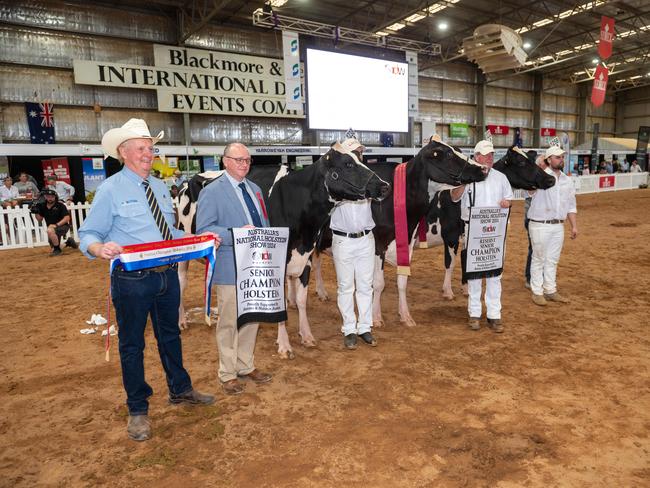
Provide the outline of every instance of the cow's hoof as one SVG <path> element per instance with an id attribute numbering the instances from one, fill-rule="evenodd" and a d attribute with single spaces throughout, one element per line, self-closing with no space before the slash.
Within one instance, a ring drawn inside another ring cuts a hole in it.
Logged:
<path id="1" fill-rule="evenodd" d="M 454 300 L 455 296 L 452 294 L 444 294 L 443 292 L 443 298 L 450 301 L 453 300 Z"/>
<path id="2" fill-rule="evenodd" d="M 186 323 L 179 323 L 179 328 L 181 331 L 188 330 L 189 330 L 189 325 Z"/>
<path id="3" fill-rule="evenodd" d="M 312 337 L 311 337 L 304 339 L 301 336 L 301 343 L 304 347 L 309 348 L 316 348 L 317 344 L 314 338 Z"/>
<path id="4" fill-rule="evenodd" d="M 381 319 L 377 320 L 373 320 L 373 328 L 380 328 L 385 327 L 385 322 Z"/>
<path id="5" fill-rule="evenodd" d="M 417 325 L 415 321 L 410 317 L 407 317 L 409 318 L 399 320 L 408 327 L 414 327 Z"/>
<path id="6" fill-rule="evenodd" d="M 329 295 L 325 292 L 323 293 L 318 293 L 318 298 L 322 301 L 329 301 Z"/>
<path id="7" fill-rule="evenodd" d="M 291 310 L 292 309 L 296 310 L 297 308 L 297 304 L 294 302 L 288 302 L 288 306 Z"/>
<path id="8" fill-rule="evenodd" d="M 294 352 L 292 351 L 294 350 L 290 350 L 286 351 L 278 351 L 279 356 L 281 359 L 285 359 L 292 360 L 296 357 Z"/>

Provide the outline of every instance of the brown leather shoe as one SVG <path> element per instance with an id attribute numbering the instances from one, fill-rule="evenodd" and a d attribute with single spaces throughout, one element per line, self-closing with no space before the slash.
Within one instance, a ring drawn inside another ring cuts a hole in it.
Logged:
<path id="1" fill-rule="evenodd" d="M 270 382 L 272 378 L 272 375 L 268 373 L 264 373 L 256 369 L 245 375 L 237 375 L 241 378 L 246 378 L 250 379 L 256 383 L 259 384 Z"/>
<path id="2" fill-rule="evenodd" d="M 480 319 L 476 317 L 469 317 L 468 323 L 468 327 L 472 330 L 476 331 L 480 330 L 480 322 L 479 324 Z"/>
<path id="3" fill-rule="evenodd" d="M 501 319 L 491 319 L 489 318 L 487 319 L 489 327 L 496 333 L 501 333 L 504 331 L 504 327 L 502 323 Z"/>
<path id="4" fill-rule="evenodd" d="M 544 298 L 548 301 L 552 301 L 560 303 L 569 303 L 570 300 L 556 292 L 555 293 L 549 294 L 544 294 Z"/>
<path id="5" fill-rule="evenodd" d="M 222 383 L 222 388 L 224 392 L 228 395 L 236 395 L 240 394 L 244 392 L 244 385 L 236 379 L 234 379 Z"/>
<path id="6" fill-rule="evenodd" d="M 536 305 L 541 306 L 545 306 L 547 305 L 547 301 L 543 295 L 540 295 L 532 294 L 532 300 Z"/>
<path id="7" fill-rule="evenodd" d="M 145 441 L 151 438 L 152 434 L 151 427 L 148 417 L 145 413 L 144 415 L 129 415 L 127 427 L 127 433 L 129 438 L 136 441 Z"/>

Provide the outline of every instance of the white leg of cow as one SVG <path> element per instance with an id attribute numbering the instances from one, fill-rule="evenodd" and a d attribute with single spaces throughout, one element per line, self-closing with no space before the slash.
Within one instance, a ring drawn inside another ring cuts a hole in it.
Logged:
<path id="1" fill-rule="evenodd" d="M 188 275 L 189 261 L 183 261 L 178 264 L 178 273 L 180 289 L 179 321 L 178 325 L 180 330 L 185 330 L 189 328 L 185 312 L 183 303 L 184 293 L 187 287 Z"/>
<path id="2" fill-rule="evenodd" d="M 449 300 L 454 300 L 454 294 L 452 288 L 452 282 L 453 272 L 455 264 L 456 254 L 453 247 L 446 247 L 445 252 L 445 275 L 442 289 L 443 293 L 443 297 Z"/>
<path id="3" fill-rule="evenodd" d="M 379 256 L 375 256 L 375 265 L 373 281 L 373 327 L 381 327 L 385 326 L 382 315 L 381 306 L 381 295 L 385 287 L 384 272 L 382 268 L 382 261 Z"/>
<path id="4" fill-rule="evenodd" d="M 322 275 L 322 268 L 321 270 L 322 260 L 320 254 L 314 253 L 312 255 L 312 269 L 314 273 L 315 277 L 316 291 L 318 296 L 321 301 L 329 301 L 329 296 L 327 290 L 325 289 L 324 282 Z"/>
<path id="5" fill-rule="evenodd" d="M 296 302 L 298 307 L 299 323 L 299 332 L 302 345 L 306 347 L 316 347 L 316 342 L 312 334 L 307 315 L 307 309 L 308 285 L 304 286 L 301 281 L 297 281 L 297 285 Z"/>
<path id="6" fill-rule="evenodd" d="M 287 276 L 287 299 L 288 307 L 295 309 L 297 308 L 296 301 L 296 290 L 298 278 L 290 276 Z"/>
<path id="7" fill-rule="evenodd" d="M 278 339 L 277 337 L 278 353 L 281 359 L 295 359 L 295 354 L 292 349 L 286 328 L 286 322 L 282 322 L 278 323 Z"/>
<path id="8" fill-rule="evenodd" d="M 410 314 L 407 301 L 407 296 L 406 292 L 407 290 L 408 276 L 402 275 L 397 275 L 397 281 L 399 301 L 398 309 L 399 311 L 400 321 L 404 323 L 407 326 L 412 327 L 416 325 L 415 321 L 413 319 Z"/>

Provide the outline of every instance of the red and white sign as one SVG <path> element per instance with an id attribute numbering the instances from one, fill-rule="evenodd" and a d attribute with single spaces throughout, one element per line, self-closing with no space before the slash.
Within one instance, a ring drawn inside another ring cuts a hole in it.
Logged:
<path id="1" fill-rule="evenodd" d="M 615 20 L 606 16 L 602 16 L 601 21 L 600 37 L 598 47 L 598 52 L 601 59 L 606 60 L 611 56 L 613 47 L 613 40 L 615 36 L 615 31 L 614 26 Z"/>
<path id="2" fill-rule="evenodd" d="M 541 128 L 540 131 L 541 136 L 544 137 L 555 137 L 556 135 L 556 129 L 554 128 Z"/>
<path id="3" fill-rule="evenodd" d="M 71 184 L 69 166 L 67 158 L 63 157 L 64 158 L 58 158 L 48 159 L 42 160 L 42 165 L 44 176 L 44 184 L 47 184 L 47 177 L 52 175 L 56 175 L 57 179 L 66 183 Z"/>
<path id="4" fill-rule="evenodd" d="M 599 107 L 604 103 L 605 99 L 607 85 L 608 79 L 608 68 L 604 66 L 599 64 L 594 74 L 594 80 L 593 84 L 591 97 L 591 101 L 594 107 Z"/>
<path id="5" fill-rule="evenodd" d="M 607 176 L 601 176 L 599 179 L 599 188 L 602 189 L 614 188 L 615 186 L 615 176 L 613 175 L 609 175 Z"/>
<path id="6" fill-rule="evenodd" d="M 508 135 L 509 133 L 509 126 L 499 125 L 487 125 L 487 129 L 489 130 L 491 134 L 496 135 Z"/>

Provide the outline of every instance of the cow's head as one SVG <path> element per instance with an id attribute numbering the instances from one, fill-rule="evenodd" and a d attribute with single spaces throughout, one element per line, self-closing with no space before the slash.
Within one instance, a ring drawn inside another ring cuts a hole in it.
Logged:
<path id="1" fill-rule="evenodd" d="M 325 184 L 329 196 L 333 201 L 352 200 L 361 200 L 371 198 L 375 200 L 383 200 L 390 192 L 390 185 L 379 177 L 361 162 L 357 154 L 353 152 L 344 150 L 339 143 L 335 143 L 332 147 L 321 159 L 322 167 L 324 172 Z"/>
<path id="2" fill-rule="evenodd" d="M 433 136 L 428 144 L 420 150 L 415 157 L 415 161 L 421 161 L 425 166 L 428 178 L 435 182 L 453 186 L 482 181 L 485 177 L 483 167 L 463 154 L 460 150 L 453 147 L 441 141 L 438 136 Z"/>
<path id="3" fill-rule="evenodd" d="M 505 174 L 513 188 L 528 190 L 543 189 L 551 188 L 556 182 L 555 178 L 547 173 L 535 163 L 537 154 L 536 151 L 531 151 L 525 152 L 520 148 L 516 146 L 512 146 L 508 150 L 505 156 L 496 162 L 493 167 L 497 170 Z"/>

